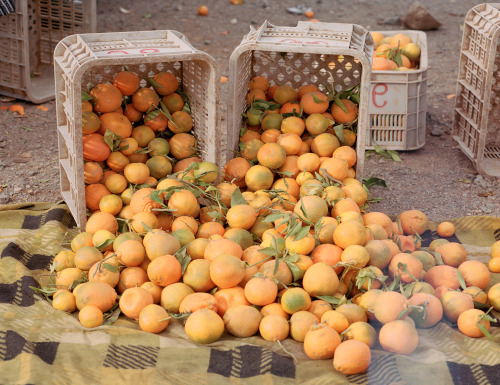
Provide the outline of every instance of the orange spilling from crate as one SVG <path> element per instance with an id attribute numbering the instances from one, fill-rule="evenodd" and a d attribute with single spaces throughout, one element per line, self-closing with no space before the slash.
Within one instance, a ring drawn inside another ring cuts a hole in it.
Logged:
<path id="1" fill-rule="evenodd" d="M 152 87 L 141 87 L 138 75 L 126 70 L 117 74 L 112 84 L 100 84 L 83 94 L 82 112 L 83 152 L 85 159 L 86 204 L 90 214 L 85 230 L 71 240 L 71 250 L 60 251 L 50 267 L 54 275 L 43 283 L 42 292 L 51 296 L 54 308 L 69 312 L 78 311 L 82 325 L 89 328 L 113 322 L 120 313 L 137 322 L 143 331 L 161 333 L 173 322 L 183 322 L 187 337 L 200 345 L 215 342 L 226 332 L 237 337 L 249 337 L 259 333 L 265 340 L 279 343 L 289 337 L 303 344 L 305 354 L 312 359 L 331 359 L 336 370 L 351 375 L 368 369 L 372 349 L 378 341 L 385 351 L 410 355 L 418 346 L 418 328 L 434 327 L 443 318 L 457 323 L 460 331 L 471 337 L 489 336 L 491 306 L 500 311 L 500 283 L 485 292 L 490 280 L 490 270 L 480 262 L 467 259 L 466 251 L 460 244 L 441 238 L 422 249 L 420 235 L 429 228 L 427 216 L 419 210 L 403 211 L 394 222 L 382 212 L 366 212 L 369 192 L 355 177 L 358 98 L 357 87 L 338 92 L 326 84 L 322 89 L 310 84 L 297 89 L 287 85 L 274 85 L 261 75 L 250 79 L 238 154 L 220 170 L 215 164 L 199 159 L 189 101 L 172 74 L 163 71 L 148 79 Z M 438 229 L 439 236 L 450 237 L 455 230 L 448 222 Z"/>
<path id="2" fill-rule="evenodd" d="M 408 35 L 400 33 L 390 36 L 385 37 L 381 32 L 371 32 L 375 44 L 372 65 L 372 70 L 376 71 L 383 70 L 391 70 L 406 71 L 418 68 L 421 51 L 421 49 Z"/>

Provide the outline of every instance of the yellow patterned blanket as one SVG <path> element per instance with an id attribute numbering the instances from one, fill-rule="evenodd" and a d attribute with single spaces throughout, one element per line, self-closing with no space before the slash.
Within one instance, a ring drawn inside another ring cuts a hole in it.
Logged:
<path id="1" fill-rule="evenodd" d="M 34 292 L 29 286 L 38 286 L 39 274 L 45 274 L 54 255 L 61 250 L 62 244 L 76 234 L 73 220 L 65 204 L 20 204 L 0 207 L 0 384 L 7 384 L 161 384 L 219 384 L 223 383 L 246 384 L 423 384 L 500 384 L 500 326 L 492 324 L 493 342 L 485 338 L 473 339 L 464 336 L 452 325 L 442 322 L 430 329 L 419 329 L 419 346 L 411 356 L 394 355 L 377 348 L 372 351 L 372 362 L 367 372 L 360 375 L 345 376 L 334 371 L 331 360 L 313 361 L 306 358 L 301 344 L 289 339 L 284 341 L 283 346 L 295 355 L 297 363 L 276 344 L 267 342 L 258 337 L 237 339 L 225 334 L 221 340 L 208 346 L 198 346 L 187 339 L 181 323 L 174 320 L 160 336 L 142 332 L 137 323 L 122 316 L 111 326 L 102 326 L 91 330 L 83 328 L 75 316 L 54 310 L 49 302 Z M 456 227 L 456 240 L 465 245 L 469 258 L 487 262 L 489 248 L 494 241 L 500 239 L 500 218 L 484 217 L 468 217 L 452 220 Z M 424 246 L 437 236 L 434 222 L 424 235 Z M 500 274 L 493 274 L 490 285 L 500 281 Z"/>

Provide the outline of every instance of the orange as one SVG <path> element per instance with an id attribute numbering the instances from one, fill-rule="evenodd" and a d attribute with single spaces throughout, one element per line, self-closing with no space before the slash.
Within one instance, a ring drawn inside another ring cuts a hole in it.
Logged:
<path id="1" fill-rule="evenodd" d="M 340 345 L 341 341 L 339 334 L 329 326 L 324 324 L 320 324 L 318 325 L 312 325 L 306 335 L 304 341 L 304 348 L 306 355 L 311 359 L 317 360 L 333 358 L 336 348 Z"/>
<path id="2" fill-rule="evenodd" d="M 401 282 L 405 283 L 409 283 L 415 281 L 419 279 L 422 273 L 423 269 L 423 264 L 418 258 L 411 254 L 403 253 L 399 253 L 392 258 L 389 267 L 389 272 L 392 277 L 399 276 Z M 406 268 L 403 266 L 406 265 Z"/>
<path id="3" fill-rule="evenodd" d="M 74 294 L 68 290 L 64 289 L 60 289 L 53 294 L 52 302 L 52 306 L 57 310 L 65 311 L 70 313 L 76 310 L 76 300 Z"/>
<path id="4" fill-rule="evenodd" d="M 491 248 L 490 253 L 490 257 L 492 258 L 496 258 L 500 257 L 500 241 L 495 241 L 497 242 L 494 242 Z"/>
<path id="5" fill-rule="evenodd" d="M 119 89 L 111 84 L 100 83 L 90 91 L 90 95 L 92 96 L 94 104 L 94 111 L 101 113 L 106 113 L 114 111 L 121 106 L 122 100 L 122 95 Z"/>
<path id="6" fill-rule="evenodd" d="M 488 300 L 491 305 L 495 310 L 500 311 L 500 283 L 498 283 L 494 285 L 488 290 Z"/>
<path id="7" fill-rule="evenodd" d="M 250 302 L 245 298 L 243 287 L 235 286 L 235 287 L 224 289 L 219 289 L 215 292 L 214 297 L 216 300 L 217 308 L 217 312 L 222 318 L 228 309 L 234 306 L 244 305 L 251 306 Z"/>
<path id="8" fill-rule="evenodd" d="M 476 338 L 485 336 L 481 330 L 478 325 L 480 324 L 483 325 L 486 330 L 490 330 L 490 322 L 484 318 L 486 313 L 478 309 L 470 309 L 465 311 L 458 317 L 457 324 L 458 328 L 461 332 L 469 337 Z"/>
<path id="9" fill-rule="evenodd" d="M 354 122 L 357 118 L 358 114 L 358 109 L 357 105 L 350 100 L 346 99 L 341 99 L 341 101 L 347 111 L 347 113 L 340 107 L 335 103 L 333 103 L 330 112 L 336 122 L 341 124 L 345 124 Z"/>
<path id="10" fill-rule="evenodd" d="M 334 369 L 344 374 L 358 374 L 367 370 L 371 361 L 371 354 L 369 346 L 361 341 L 353 340 L 347 340 L 343 342 L 336 348 L 333 360 Z"/>
<path id="11" fill-rule="evenodd" d="M 132 123 L 136 123 L 140 121 L 143 117 L 143 113 L 139 111 L 136 110 L 131 103 L 125 106 L 123 114 Z"/>
<path id="12" fill-rule="evenodd" d="M 95 113 L 91 112 L 83 112 L 82 115 L 82 132 L 84 135 L 91 134 L 99 130 L 101 123 L 98 116 Z"/>
<path id="13" fill-rule="evenodd" d="M 94 306 L 89 305 L 81 309 L 79 313 L 79 320 L 82 325 L 87 328 L 93 328 L 101 325 L 103 321 L 103 312 L 98 308 Z"/>
<path id="14" fill-rule="evenodd" d="M 159 72 L 153 76 L 154 83 L 152 84 L 154 89 L 158 94 L 162 96 L 169 95 L 175 92 L 179 86 L 177 78 L 170 72 Z"/>
<path id="15" fill-rule="evenodd" d="M 220 316 L 215 311 L 208 309 L 199 309 L 190 315 L 187 319 L 184 327 L 187 335 L 193 342 L 200 344 L 207 344 L 212 343 L 220 339 L 224 331 L 224 322 Z"/>
<path id="16" fill-rule="evenodd" d="M 86 162 L 84 165 L 84 182 L 87 184 L 99 183 L 102 180 L 103 176 L 103 170 L 99 164 L 95 162 Z"/>
<path id="17" fill-rule="evenodd" d="M 147 269 L 147 273 L 150 281 L 160 286 L 164 287 L 179 281 L 182 275 L 181 269 L 181 265 L 177 258 L 171 255 L 163 255 L 154 259 L 149 265 Z"/>
<path id="18" fill-rule="evenodd" d="M 359 245 L 363 246 L 366 242 L 366 232 L 364 226 L 358 222 L 354 221 L 347 221 L 339 224 L 335 229 L 333 235 L 334 244 L 345 250 L 348 246 L 353 245 Z"/>
<path id="19" fill-rule="evenodd" d="M 277 296 L 278 291 L 278 287 L 274 280 L 267 277 L 263 277 L 255 276 L 248 281 L 244 289 L 244 293 L 246 298 L 251 304 L 259 306 L 264 306 L 270 304 L 274 302 Z"/>
<path id="20" fill-rule="evenodd" d="M 243 338 L 252 336 L 258 332 L 262 316 L 259 311 L 254 307 L 246 305 L 237 305 L 229 308 L 224 314 L 223 319 L 226 330 L 232 335 Z"/>
<path id="21" fill-rule="evenodd" d="M 191 191 L 187 190 L 181 190 L 173 193 L 168 201 L 168 209 L 172 210 L 172 214 L 176 217 L 182 216 L 186 216 L 197 217 L 200 211 L 200 206 L 195 196 Z"/>
<path id="22" fill-rule="evenodd" d="M 272 186 L 273 182 L 273 175 L 271 171 L 267 168 L 263 166 L 259 165 L 255 165 L 250 168 L 247 172 L 245 176 L 245 182 L 249 191 L 255 191 L 264 189 L 268 189 Z"/>
<path id="23" fill-rule="evenodd" d="M 423 309 L 414 308 L 410 311 L 409 315 L 415 322 L 416 327 L 423 328 L 430 328 L 437 324 L 443 318 L 443 308 L 439 299 L 433 295 L 426 293 L 418 293 L 409 298 L 409 304 L 415 306 L 421 306 Z"/>
<path id="24" fill-rule="evenodd" d="M 280 85 L 274 90 L 273 99 L 278 103 L 282 105 L 288 102 L 291 102 L 296 100 L 298 95 L 297 91 L 293 88 L 287 85 Z"/>
<path id="25" fill-rule="evenodd" d="M 104 140 L 104 136 L 96 133 L 92 134 L 86 135 L 83 138 L 83 159 L 87 161 L 101 162 L 106 160 L 111 152 L 110 147 L 106 144 Z"/>
<path id="26" fill-rule="evenodd" d="M 183 108 L 185 103 L 181 95 L 177 93 L 172 93 L 172 94 L 164 96 L 161 99 L 162 101 L 165 105 L 170 113 L 172 114 L 177 111 L 181 111 Z"/>
<path id="27" fill-rule="evenodd" d="M 240 187 L 246 187 L 245 179 L 246 172 L 251 168 L 251 164 L 245 159 L 240 157 L 236 157 L 227 162 L 223 169 L 223 179 L 234 184 Z"/>
<path id="28" fill-rule="evenodd" d="M 401 314 L 408 306 L 408 301 L 405 296 L 400 293 L 392 291 L 389 291 L 380 293 L 376 299 L 374 303 L 373 311 L 376 318 L 380 323 L 386 324 L 397 319 Z"/>
<path id="29" fill-rule="evenodd" d="M 248 86 L 250 90 L 255 89 L 259 89 L 265 92 L 268 90 L 270 85 L 268 80 L 265 77 L 261 76 L 254 76 L 249 82 Z"/>
<path id="30" fill-rule="evenodd" d="M 141 330 L 152 333 L 159 333 L 164 330 L 165 330 L 169 323 L 169 316 L 166 310 L 162 307 L 158 305 L 154 304 L 149 304 L 142 309 L 139 315 L 139 325 Z"/>
<path id="31" fill-rule="evenodd" d="M 417 348 L 419 338 L 416 330 L 409 322 L 402 320 L 395 320 L 386 324 L 380 329 L 379 336 L 379 341 L 382 348 L 386 351 L 398 354 L 409 355 Z"/>
<path id="32" fill-rule="evenodd" d="M 320 157 L 331 157 L 335 149 L 341 146 L 340 145 L 339 141 L 336 136 L 325 132 L 315 137 L 312 141 L 310 145 L 311 151 Z"/>
<path id="33" fill-rule="evenodd" d="M 316 247 L 311 254 L 311 259 L 312 257 L 314 263 L 324 262 L 328 264 L 330 267 L 334 268 L 335 265 L 341 261 L 342 249 L 336 245 L 330 244 L 323 244 Z M 335 267 L 335 271 L 338 273 L 342 272 L 343 267 Z"/>
<path id="34" fill-rule="evenodd" d="M 401 222 L 401 226 L 405 234 L 410 235 L 417 233 L 420 235 L 424 233 L 424 231 L 428 229 L 428 224 L 429 222 L 427 217 L 422 211 L 418 210 L 409 210 L 403 212 L 399 214 L 398 218 Z"/>
<path id="35" fill-rule="evenodd" d="M 197 150 L 196 145 L 196 139 L 194 136 L 187 133 L 178 133 L 171 138 L 169 142 L 170 148 L 170 152 L 172 156 L 179 160 L 190 157 L 196 154 Z"/>
<path id="36" fill-rule="evenodd" d="M 153 89 L 149 88 L 139 88 L 132 96 L 132 104 L 136 110 L 142 112 L 146 112 L 150 110 L 158 107 L 160 99 L 157 93 Z"/>
<path id="37" fill-rule="evenodd" d="M 374 347 L 377 341 L 377 333 L 373 327 L 369 323 L 365 322 L 355 322 L 350 325 L 348 330 L 345 335 L 347 340 L 355 340 L 360 341 L 367 344 L 370 348 Z"/>
<path id="38" fill-rule="evenodd" d="M 488 267 L 491 272 L 496 273 L 500 273 L 500 258 L 491 258 L 488 264 Z"/>
<path id="39" fill-rule="evenodd" d="M 131 95 L 140 88 L 140 79 L 135 73 L 128 71 L 121 71 L 116 74 L 113 80 L 113 85 L 120 91 L 123 96 L 129 96 Z"/>
<path id="40" fill-rule="evenodd" d="M 186 296 L 195 292 L 186 284 L 181 282 L 177 282 L 167 286 L 162 290 L 161 297 L 161 306 L 169 312 L 174 313 L 179 313 L 179 308 L 181 303 Z"/>
<path id="41" fill-rule="evenodd" d="M 300 150 L 302 143 L 302 141 L 299 135 L 291 133 L 286 133 L 278 136 L 277 139 L 277 144 L 281 146 L 285 151 L 287 156 L 292 155 L 296 155 Z"/>
<path id="42" fill-rule="evenodd" d="M 480 261 L 474 260 L 470 260 L 462 263 L 458 266 L 458 269 L 461 273 L 464 279 L 465 283 L 467 287 L 474 286 L 484 290 L 489 284 L 491 275 L 486 265 Z"/>
<path id="43" fill-rule="evenodd" d="M 97 212 L 90 217 L 87 222 L 86 227 L 86 232 L 95 233 L 99 230 L 107 230 L 112 233 L 116 233 L 118 229 L 118 224 L 116 218 L 112 214 L 104 212 Z"/>
<path id="44" fill-rule="evenodd" d="M 266 143 L 260 147 L 257 153 L 257 159 L 260 164 L 270 169 L 277 169 L 282 166 L 285 162 L 287 154 L 283 147 L 276 143 Z"/>
<path id="45" fill-rule="evenodd" d="M 327 178 L 328 176 L 336 180 L 341 182 L 347 178 L 348 168 L 348 164 L 346 160 L 341 158 L 332 157 L 332 158 L 326 160 L 321 164 L 320 169 L 320 174 Z M 348 195 L 361 194 L 357 189 L 355 193 L 352 189 L 359 188 L 363 189 L 362 186 L 353 185 L 343 186 L 342 189 L 347 197 L 351 197 Z M 355 200 L 357 202 L 362 200 L 366 201 L 367 197 L 365 191 L 365 195 Z"/>
<path id="46" fill-rule="evenodd" d="M 231 255 L 225 255 L 223 254 L 216 257 L 210 264 L 209 270 L 210 272 L 210 277 L 215 284 L 220 288 L 225 289 L 233 287 L 239 284 L 245 275 L 245 262 L 238 258 Z"/>
<path id="47" fill-rule="evenodd" d="M 112 308 L 116 301 L 117 297 L 116 291 L 109 285 L 107 283 L 95 281 L 91 281 L 80 284 L 73 292 L 75 296 L 77 308 L 80 310 L 87 306 L 94 306 L 98 308 L 103 312 L 105 312 Z"/>
<path id="48" fill-rule="evenodd" d="M 328 215 L 328 206 L 326 202 L 321 198 L 317 196 L 305 196 L 299 199 L 301 200 L 294 206 L 294 211 L 299 217 L 304 219 L 312 224 L 316 224 L 319 219 Z"/>
<path id="49" fill-rule="evenodd" d="M 325 296 L 333 296 L 337 290 L 339 285 L 339 281 L 336 273 L 331 266 L 324 262 L 318 262 L 320 263 L 315 263 L 306 270 L 302 281 L 302 285 L 306 292 L 312 297 Z"/>
<path id="50" fill-rule="evenodd" d="M 155 133 L 151 128 L 144 125 L 140 126 L 138 126 L 133 128 L 131 136 L 132 138 L 136 139 L 137 143 L 138 143 L 139 147 L 146 147 L 155 137 Z"/>
<path id="51" fill-rule="evenodd" d="M 217 312 L 218 308 L 217 302 L 216 298 L 212 295 L 208 293 L 192 293 L 185 296 L 180 303 L 179 308 L 179 313 L 191 313 L 197 310 L 202 309 L 209 309 Z"/>
<path id="52" fill-rule="evenodd" d="M 452 291 L 448 291 L 441 296 L 440 300 L 443 307 L 445 317 L 452 322 L 456 322 L 460 314 L 469 309 L 473 309 L 474 307 L 473 300 L 471 296 L 462 292 Z"/>
<path id="53" fill-rule="evenodd" d="M 303 289 L 299 287 L 294 287 L 289 289 L 284 292 L 281 298 L 281 305 L 285 311 L 290 314 L 293 314 L 299 311 L 303 311 L 307 310 L 311 303 L 311 298 L 309 294 Z"/>
<path id="54" fill-rule="evenodd" d="M 464 262 L 465 262 L 467 255 L 465 248 L 460 244 L 456 242 L 450 242 L 440 246 L 436 248 L 436 252 L 440 253 L 442 259 L 445 264 L 453 267 L 457 267 Z"/>
<path id="55" fill-rule="evenodd" d="M 255 88 L 248 92 L 246 99 L 247 104 L 250 105 L 256 100 L 262 100 L 266 101 L 267 99 L 265 92 L 259 89 Z"/>
<path id="56" fill-rule="evenodd" d="M 290 327 L 286 319 L 279 315 L 270 314 L 263 317 L 260 323 L 259 327 L 259 331 L 261 335 L 264 340 L 274 342 L 283 340 L 287 338 L 290 330 Z"/>
<path id="57" fill-rule="evenodd" d="M 218 239 L 216 240 L 210 240 L 205 248 L 204 254 L 204 258 L 209 261 L 212 261 L 216 258 L 221 255 L 230 255 L 236 258 L 241 259 L 243 254 L 243 251 L 240 245 L 233 241 L 228 239 Z"/>
<path id="58" fill-rule="evenodd" d="M 300 101 L 300 105 L 305 113 L 310 115 L 316 113 L 320 114 L 327 111 L 329 105 L 329 101 L 327 96 L 323 93 L 318 91 L 307 93 L 301 97 Z"/>

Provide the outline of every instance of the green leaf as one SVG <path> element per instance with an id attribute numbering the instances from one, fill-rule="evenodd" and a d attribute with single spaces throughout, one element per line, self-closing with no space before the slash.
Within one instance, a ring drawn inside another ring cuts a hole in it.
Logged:
<path id="1" fill-rule="evenodd" d="M 173 118 L 165 104 L 160 99 L 160 103 L 161 109 L 164 114 L 167 118 L 173 125 L 174 127 L 178 128 L 173 119 Z"/>
<path id="2" fill-rule="evenodd" d="M 348 113 L 348 112 L 345 106 L 341 100 L 340 98 L 336 97 L 334 99 L 334 103 L 340 107 L 343 112 Z"/>
<path id="3" fill-rule="evenodd" d="M 165 206 L 165 205 L 161 197 L 160 196 L 162 192 L 161 190 L 153 190 L 149 195 L 150 199 L 157 203 L 158 203 L 163 206 Z"/>
<path id="4" fill-rule="evenodd" d="M 273 213 L 275 214 L 271 214 L 266 217 L 264 217 L 266 218 L 262 221 L 268 223 L 273 222 L 277 220 L 282 218 L 283 217 L 283 213 Z"/>
<path id="5" fill-rule="evenodd" d="M 341 299 L 338 298 L 333 296 L 316 296 L 316 298 L 323 300 L 331 304 L 336 305 L 340 304 Z"/>
<path id="6" fill-rule="evenodd" d="M 108 239 L 104 241 L 95 247 L 98 249 L 101 250 L 112 244 L 114 241 L 114 239 Z"/>
<path id="7" fill-rule="evenodd" d="M 231 207 L 233 207 L 237 205 L 248 205 L 247 201 L 246 201 L 241 192 L 239 188 L 236 188 L 233 192 L 231 196 Z"/>
<path id="8" fill-rule="evenodd" d="M 412 282 L 404 287 L 404 294 L 406 298 L 410 298 L 411 296 L 412 291 L 416 283 L 417 282 Z"/>
<path id="9" fill-rule="evenodd" d="M 293 280 L 294 282 L 297 281 L 303 277 L 304 273 L 303 271 L 298 268 L 296 263 L 292 261 L 288 260 L 284 260 L 285 263 L 287 264 L 291 271 L 293 276 Z"/>
<path id="10" fill-rule="evenodd" d="M 458 280 L 462 289 L 465 290 L 467 286 L 466 285 L 465 281 L 461 272 L 459 271 L 461 270 L 456 269 L 456 272 Z"/>
<path id="11" fill-rule="evenodd" d="M 320 104 L 325 102 L 325 101 L 319 98 L 312 93 L 310 93 L 313 99 L 313 100 L 316 104 Z"/>
<path id="12" fill-rule="evenodd" d="M 271 256 L 273 256 L 277 253 L 275 253 L 275 249 L 271 247 L 268 247 L 258 250 L 259 252 L 260 253 Z"/>
<path id="13" fill-rule="evenodd" d="M 494 341 L 493 337 L 492 336 L 484 324 L 478 322 L 477 325 L 484 336 L 485 336 L 492 341 Z"/>
<path id="14" fill-rule="evenodd" d="M 81 91 L 81 100 L 82 102 L 87 101 L 89 101 L 93 100 L 93 97 L 88 93 L 84 91 Z"/>
<path id="15" fill-rule="evenodd" d="M 115 135 L 111 130 L 107 129 L 104 135 L 104 141 L 109 147 L 112 152 L 114 148 L 114 141 Z"/>
<path id="16" fill-rule="evenodd" d="M 109 263 L 105 263 L 101 266 L 106 269 L 112 272 L 117 272 L 118 270 L 118 268 L 114 265 Z"/>
<path id="17" fill-rule="evenodd" d="M 336 135 L 340 142 L 344 142 L 344 134 L 343 129 L 344 131 L 344 126 L 343 124 L 339 124 L 341 125 L 334 126 L 334 130 Z"/>
<path id="18" fill-rule="evenodd" d="M 397 319 L 399 320 L 405 317 L 412 309 L 413 308 L 408 307 L 402 311 L 398 316 Z"/>
<path id="19" fill-rule="evenodd" d="M 387 150 L 387 152 L 391 157 L 394 161 L 398 162 L 402 162 L 402 161 L 399 155 L 396 151 L 391 150 Z"/>
<path id="20" fill-rule="evenodd" d="M 154 87 L 159 88 L 163 88 L 163 86 L 157 82 L 152 78 L 149 78 L 147 79 L 150 84 Z"/>
<path id="21" fill-rule="evenodd" d="M 373 186 L 381 186 L 386 188 L 388 187 L 385 181 L 385 180 L 376 177 L 372 177 L 370 178 L 363 178 L 363 185 L 366 185 L 367 188 L 371 188 Z"/>
<path id="22" fill-rule="evenodd" d="M 154 110 L 147 114 L 146 119 L 145 117 L 144 122 L 147 122 L 158 117 L 161 112 L 160 110 Z"/>
<path id="23" fill-rule="evenodd" d="M 309 233 L 310 227 L 311 226 L 307 226 L 303 227 L 296 233 L 294 237 L 294 241 L 297 241 L 303 238 Z"/>

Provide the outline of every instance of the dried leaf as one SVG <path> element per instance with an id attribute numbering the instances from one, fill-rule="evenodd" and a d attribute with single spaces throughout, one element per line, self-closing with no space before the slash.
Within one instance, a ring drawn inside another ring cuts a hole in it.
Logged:
<path id="1" fill-rule="evenodd" d="M 43 106 L 37 106 L 36 108 L 43 111 L 48 111 L 49 109 L 47 107 Z"/>
<path id="2" fill-rule="evenodd" d="M 129 10 L 122 7 L 119 7 L 119 9 L 121 13 L 128 14 L 132 12 L 132 10 Z"/>
<path id="3" fill-rule="evenodd" d="M 228 77 L 225 76 L 221 76 L 221 83 L 224 83 L 228 81 Z"/>
<path id="4" fill-rule="evenodd" d="M 449 94 L 445 97 L 449 100 L 456 97 L 456 94 Z"/>

